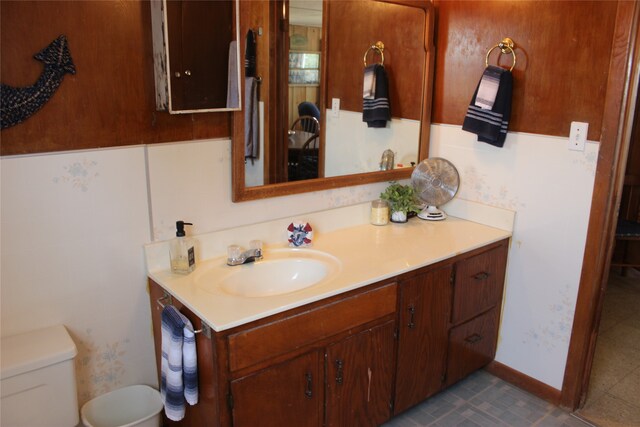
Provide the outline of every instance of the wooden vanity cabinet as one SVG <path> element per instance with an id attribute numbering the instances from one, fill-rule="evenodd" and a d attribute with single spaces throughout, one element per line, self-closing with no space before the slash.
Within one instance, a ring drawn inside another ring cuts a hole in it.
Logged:
<path id="1" fill-rule="evenodd" d="M 231 418 L 234 426 L 313 426 L 325 424 L 329 426 L 377 426 L 390 418 L 390 412 L 395 361 L 395 319 L 397 287 L 395 282 L 373 286 L 309 308 L 287 312 L 285 317 L 278 317 L 231 332 L 228 337 L 232 405 Z"/>
<path id="2" fill-rule="evenodd" d="M 324 348 L 307 353 L 290 360 L 231 381 L 232 409 L 233 426 L 322 426 L 324 418 L 323 411 L 326 407 L 326 426 L 377 426 L 389 419 L 392 390 L 395 321 L 390 320 L 382 324 L 347 337 Z"/>
<path id="3" fill-rule="evenodd" d="M 195 426 L 323 426 L 378 426 L 390 418 L 395 366 L 395 346 L 397 287 L 396 282 L 383 282 L 333 297 L 218 333 L 213 332 L 210 341 L 198 334 L 198 360 L 201 401 L 197 405 L 187 408 L 187 415 L 180 425 Z M 153 308 L 157 359 L 159 360 L 160 338 L 160 324 L 159 309 Z M 152 304 L 163 295 L 161 288 L 150 280 Z M 192 320 L 193 313 L 175 301 L 181 312 Z M 213 382 L 215 387 L 203 396 L 202 386 L 207 386 Z M 202 401 L 212 403 L 201 406 Z M 165 419 L 165 425 L 172 425 Z"/>
<path id="4" fill-rule="evenodd" d="M 508 239 L 399 277 L 399 331 L 394 414 L 398 414 L 458 381 L 492 361 L 495 355 L 508 247 Z"/>
<path id="5" fill-rule="evenodd" d="M 220 332 L 213 332 L 210 339 L 201 334 L 197 335 L 200 400 L 197 405 L 187 408 L 187 415 L 179 425 L 188 426 L 348 426 L 377 426 L 489 363 L 495 354 L 509 239 L 505 240 L 400 276 L 395 279 L 374 284 Z M 150 279 L 152 310 L 157 359 L 160 367 L 160 309 L 155 300 L 163 296 L 163 289 Z M 201 321 L 175 300 L 175 304 L 199 329 Z M 165 419 L 165 426 L 175 424 Z"/>

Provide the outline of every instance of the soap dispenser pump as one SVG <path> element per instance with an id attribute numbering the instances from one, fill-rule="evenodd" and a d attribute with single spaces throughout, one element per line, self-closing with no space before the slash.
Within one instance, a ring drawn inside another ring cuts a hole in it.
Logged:
<path id="1" fill-rule="evenodd" d="M 182 274 L 187 274 L 191 272 L 195 269 L 195 253 L 193 239 L 185 236 L 184 225 L 191 225 L 193 224 L 182 221 L 176 221 L 176 237 L 170 241 L 170 259 L 172 272 Z"/>

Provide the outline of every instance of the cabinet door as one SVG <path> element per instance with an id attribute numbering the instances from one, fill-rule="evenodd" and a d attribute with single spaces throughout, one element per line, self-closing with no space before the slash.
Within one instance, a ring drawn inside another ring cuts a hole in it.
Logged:
<path id="1" fill-rule="evenodd" d="M 327 425 L 336 427 L 351 426 L 363 427 L 380 425 L 390 418 L 390 406 L 392 395 L 394 332 L 394 321 L 390 321 L 355 335 L 328 347 L 326 355 L 327 389 L 326 403 Z"/>
<path id="2" fill-rule="evenodd" d="M 313 426 L 317 427 L 322 425 L 323 380 L 322 373 L 322 361 L 318 352 L 311 352 L 289 361 L 266 369 L 231 382 L 233 427 L 252 427 Z"/>
<path id="3" fill-rule="evenodd" d="M 448 320 L 450 315 L 451 297 L 451 265 L 437 270 L 424 273 L 404 281 L 400 285 L 400 309 L 399 340 L 394 413 L 399 413 L 439 391 L 443 385 L 448 335 Z"/>
<path id="4" fill-rule="evenodd" d="M 450 331 L 448 362 L 446 378 L 447 385 L 453 384 L 476 370 L 481 368 L 493 360 L 495 353 L 497 337 L 499 308 L 494 309 L 472 320 L 454 328 Z"/>
<path id="5" fill-rule="evenodd" d="M 166 2 L 168 35 L 170 58 L 170 74 L 171 103 L 173 111 L 201 109 L 226 108 L 227 92 L 229 49 L 230 42 L 234 39 L 233 24 L 233 1 L 170 0 Z"/>

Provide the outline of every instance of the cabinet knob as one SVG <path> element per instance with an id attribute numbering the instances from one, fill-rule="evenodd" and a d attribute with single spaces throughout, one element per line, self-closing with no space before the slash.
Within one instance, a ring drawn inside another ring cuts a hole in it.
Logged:
<path id="1" fill-rule="evenodd" d="M 184 74 L 187 76 L 191 76 L 191 74 L 192 74 L 190 70 L 188 70 L 188 69 L 184 71 Z"/>
<path id="2" fill-rule="evenodd" d="M 180 78 L 181 77 L 181 73 L 176 71 L 174 74 L 174 75 L 176 78 Z"/>

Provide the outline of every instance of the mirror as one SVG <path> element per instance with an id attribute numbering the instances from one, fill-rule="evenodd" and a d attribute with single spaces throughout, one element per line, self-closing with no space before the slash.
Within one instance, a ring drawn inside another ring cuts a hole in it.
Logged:
<path id="1" fill-rule="evenodd" d="M 314 31 L 318 33 L 319 58 L 303 56 L 318 54 L 310 40 L 314 32 L 313 24 L 299 25 L 289 22 L 297 1 L 280 0 L 240 2 L 240 38 L 252 30 L 256 48 L 256 78 L 260 79 L 256 115 L 259 124 L 258 155 L 245 161 L 247 129 L 244 111 L 234 113 L 233 128 L 233 201 L 240 201 L 384 181 L 408 178 L 412 170 L 410 162 L 417 162 L 427 157 L 430 123 L 434 52 L 433 43 L 433 9 L 430 1 L 394 0 L 322 1 L 322 25 Z M 297 107 L 303 101 L 315 103 L 320 109 L 320 131 L 317 155 L 317 177 L 290 180 L 287 162 L 290 154 L 291 121 L 299 117 Z M 382 56 L 368 49 L 378 40 L 385 42 L 384 65 L 387 75 L 392 118 L 384 128 L 369 128 L 362 120 L 364 58 L 370 64 L 382 61 Z M 291 85 L 313 86 L 318 93 L 316 101 L 308 93 L 302 98 L 291 96 Z M 381 156 L 387 148 L 396 153 L 393 170 L 380 170 Z M 320 8 L 312 6 L 314 2 L 302 1 L 312 13 L 318 13 Z M 339 100 L 340 106 L 335 115 L 331 107 L 334 100 Z M 317 61 L 319 84 L 313 77 Z M 245 46 L 240 46 L 241 58 L 245 56 Z"/>
<path id="2" fill-rule="evenodd" d="M 154 57 L 154 68 L 156 84 L 156 108 L 174 114 L 200 112 L 235 111 L 240 109 L 240 101 L 238 36 L 239 32 L 238 0 L 153 0 L 151 5 Z"/>

